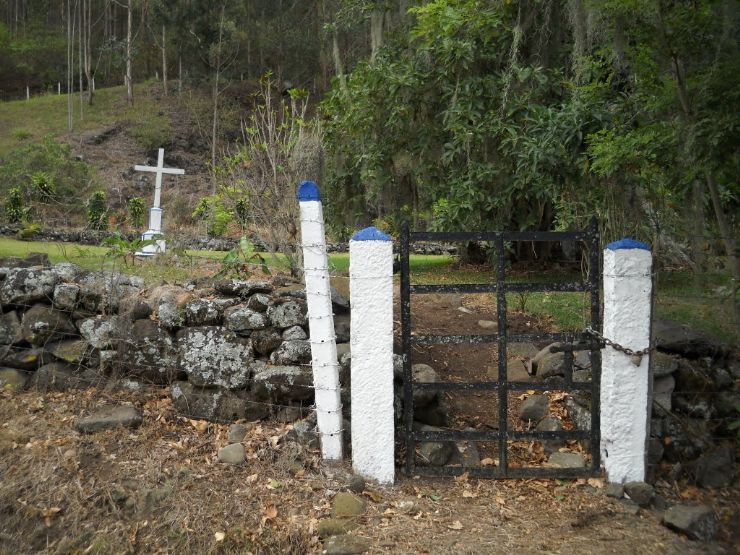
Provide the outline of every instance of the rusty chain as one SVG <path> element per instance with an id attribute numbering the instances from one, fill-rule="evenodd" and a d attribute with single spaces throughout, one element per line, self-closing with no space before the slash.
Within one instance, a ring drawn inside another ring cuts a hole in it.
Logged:
<path id="1" fill-rule="evenodd" d="M 594 329 L 589 325 L 585 330 L 585 332 L 598 340 L 607 346 L 609 346 L 615 350 L 621 352 L 630 357 L 632 363 L 636 366 L 640 366 L 643 357 L 657 348 L 654 346 L 650 346 L 640 350 L 634 350 L 624 346 L 606 337 L 602 334 Z"/>

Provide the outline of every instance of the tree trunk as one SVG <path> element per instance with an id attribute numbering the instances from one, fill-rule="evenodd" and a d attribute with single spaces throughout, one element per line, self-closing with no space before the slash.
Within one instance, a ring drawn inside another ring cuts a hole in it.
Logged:
<path id="1" fill-rule="evenodd" d="M 370 58 L 371 63 L 375 61 L 377 54 L 383 43 L 383 29 L 385 10 L 381 9 L 375 9 L 371 12 L 370 21 L 371 53 Z"/>
<path id="2" fill-rule="evenodd" d="M 731 294 L 734 307 L 735 322 L 736 326 L 740 324 L 740 304 L 737 299 L 740 288 L 740 258 L 737 252 L 734 235 L 722 208 L 718 188 L 714 176 L 711 172 L 707 172 L 706 176 L 707 180 L 707 185 L 714 210 L 718 226 L 727 255 L 732 275 L 732 290 Z"/>
<path id="3" fill-rule="evenodd" d="M 75 3 L 79 13 L 77 14 L 79 27 L 78 48 L 78 65 L 79 87 L 80 113 L 80 119 L 84 119 L 84 103 L 83 68 L 83 49 L 84 33 L 82 13 L 84 10 L 84 5 L 80 5 L 79 1 Z"/>
<path id="4" fill-rule="evenodd" d="M 126 76 L 125 76 L 127 95 L 127 101 L 129 104 L 133 104 L 132 64 L 132 20 L 133 0 L 128 0 L 127 27 L 126 56 Z"/>
<path id="5" fill-rule="evenodd" d="M 68 130 L 71 131 L 73 127 L 72 100 L 72 53 L 73 55 L 72 42 L 71 4 L 71 0 L 67 0 L 67 80 L 67 102 Z"/>
<path id="6" fill-rule="evenodd" d="M 335 71 L 340 83 L 340 88 L 343 94 L 347 94 L 347 90 L 346 75 L 345 77 L 338 41 L 338 34 L 336 28 L 333 32 L 332 52 L 335 66 Z"/>
<path id="7" fill-rule="evenodd" d="M 167 69 L 166 44 L 166 32 L 165 25 L 162 25 L 162 63 L 163 85 L 164 95 L 167 96 L 168 94 Z"/>

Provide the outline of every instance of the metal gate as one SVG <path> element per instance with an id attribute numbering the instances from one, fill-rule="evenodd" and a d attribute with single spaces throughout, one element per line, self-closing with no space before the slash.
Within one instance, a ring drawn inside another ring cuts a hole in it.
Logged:
<path id="1" fill-rule="evenodd" d="M 403 355 L 403 382 L 404 416 L 402 433 L 405 441 L 405 470 L 408 475 L 453 476 L 466 472 L 472 476 L 491 478 L 530 478 L 534 477 L 567 478 L 594 475 L 600 470 L 600 419 L 599 399 L 601 364 L 601 344 L 591 333 L 508 333 L 507 328 L 507 292 L 590 292 L 590 328 L 601 332 L 599 232 L 595 218 L 586 230 L 561 232 L 410 232 L 407 221 L 402 226 L 400 253 L 401 277 L 401 335 Z M 417 241 L 456 242 L 476 241 L 493 243 L 496 252 L 495 283 L 460 284 L 452 285 L 411 284 L 409 256 L 411 243 Z M 489 293 L 496 293 L 498 331 L 494 334 L 478 335 L 412 335 L 411 320 L 411 304 L 413 295 L 455 293 Z M 590 269 L 587 280 L 568 283 L 514 283 L 506 281 L 505 250 L 506 243 L 520 241 L 573 241 L 582 243 L 588 252 Z M 498 393 L 498 431 L 423 431 L 414 429 L 413 395 L 415 391 L 458 392 L 490 391 Z M 412 349 L 413 345 L 478 344 L 496 343 L 498 348 L 498 372 L 496 381 L 415 383 L 412 374 Z M 533 430 L 518 431 L 509 429 L 508 416 L 511 392 L 519 394 L 528 390 L 543 391 L 591 391 L 590 430 L 537 431 Z M 519 440 L 589 440 L 590 463 L 584 468 L 510 467 L 508 453 L 509 442 Z M 543 382 L 510 381 L 507 377 L 507 344 L 514 342 L 534 342 L 538 341 L 561 342 L 559 350 L 564 353 L 564 378 Z M 498 464 L 490 466 L 429 466 L 416 463 L 416 445 L 420 442 L 494 441 L 498 443 Z M 573 381 L 573 351 L 588 351 L 591 367 L 591 381 Z"/>

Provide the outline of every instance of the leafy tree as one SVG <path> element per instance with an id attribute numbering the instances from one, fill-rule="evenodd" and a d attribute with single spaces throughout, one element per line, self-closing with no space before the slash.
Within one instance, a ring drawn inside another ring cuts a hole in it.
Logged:
<path id="1" fill-rule="evenodd" d="M 106 191 L 98 190 L 93 192 L 89 198 L 87 203 L 88 223 L 91 228 L 98 231 L 103 231 L 107 229 L 108 225 L 108 207 Z"/>

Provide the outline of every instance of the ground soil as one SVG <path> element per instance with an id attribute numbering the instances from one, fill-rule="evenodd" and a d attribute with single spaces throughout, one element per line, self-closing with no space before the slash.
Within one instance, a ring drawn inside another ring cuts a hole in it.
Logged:
<path id="1" fill-rule="evenodd" d="M 227 426 L 185 419 L 174 412 L 166 389 L 153 389 L 133 394 L 93 389 L 64 393 L 0 392 L 0 553 L 320 553 L 323 545 L 317 534 L 318 523 L 329 516 L 333 494 L 346 488 L 351 470 L 348 464 L 321 464 L 318 453 L 291 440 L 291 425 L 274 422 L 247 423 L 246 464 L 233 467 L 217 462 L 217 449 L 227 444 Z M 489 481 L 464 477 L 443 479 L 405 477 L 400 471 L 395 487 L 367 486 L 362 496 L 368 507 L 351 533 L 370 540 L 370 553 L 426 553 L 459 554 L 504 553 L 733 553 L 732 520 L 737 518 L 738 488 L 707 492 L 682 483 L 659 480 L 656 491 L 669 502 L 711 503 L 722 522 L 718 542 L 710 544 L 690 541 L 660 525 L 660 513 L 612 499 L 603 494 L 603 479 L 568 481 L 546 480 Z M 413 316 L 444 333 L 479 332 L 479 319 L 494 319 L 483 301 L 465 297 L 463 304 L 472 314 L 440 305 L 439 299 L 417 305 Z M 73 430 L 76 419 L 103 405 L 131 403 L 142 410 L 145 420 L 140 428 L 111 430 L 85 436 Z M 455 358 L 443 352 L 418 354 L 421 358 L 463 380 L 491 364 L 491 353 L 468 349 Z M 480 426 L 487 414 L 479 404 L 457 404 L 451 399 L 455 424 Z M 512 315 L 513 325 L 538 329 L 547 328 L 548 322 Z M 459 368 L 470 368 L 470 373 L 455 374 Z"/>

